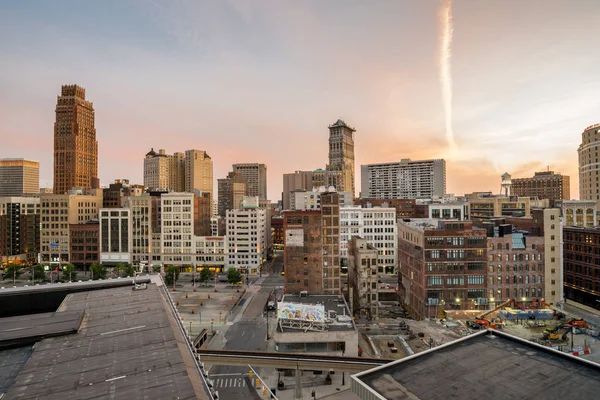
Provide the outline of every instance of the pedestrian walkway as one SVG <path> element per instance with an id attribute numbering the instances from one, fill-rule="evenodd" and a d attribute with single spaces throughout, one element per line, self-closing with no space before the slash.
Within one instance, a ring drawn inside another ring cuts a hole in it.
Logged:
<path id="1" fill-rule="evenodd" d="M 213 375 L 211 376 L 214 385 L 217 390 L 220 388 L 229 388 L 242 387 L 246 387 L 246 381 L 245 377 L 238 373 L 239 374 L 233 374 Z"/>

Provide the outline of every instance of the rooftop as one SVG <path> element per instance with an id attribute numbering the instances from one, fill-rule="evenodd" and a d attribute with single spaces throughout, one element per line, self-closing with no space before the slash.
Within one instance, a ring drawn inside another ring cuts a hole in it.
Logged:
<path id="1" fill-rule="evenodd" d="M 352 377 L 353 392 L 360 394 L 362 399 L 423 399 L 468 399 L 489 398 L 497 400 L 524 398 L 554 399 L 567 398 L 594 399 L 600 390 L 600 365 L 497 331 L 482 331 L 467 337 L 395 362 L 357 374 Z"/>
<path id="2" fill-rule="evenodd" d="M 334 312 L 339 318 L 332 319 L 327 324 L 326 330 L 333 331 L 350 331 L 355 330 L 350 313 L 344 300 L 342 295 L 314 295 L 302 296 L 298 294 L 285 294 L 280 302 L 314 305 L 323 305 L 325 310 L 326 317 L 329 316 L 330 312 Z"/>
<path id="3" fill-rule="evenodd" d="M 86 312 L 78 334 L 44 339 L 36 344 L 30 359 L 18 375 L 7 393 L 9 399 L 37 398 L 66 400 L 73 399 L 107 398 L 128 400 L 154 398 L 169 399 L 174 398 L 185 399 L 206 398 L 199 373 L 195 368 L 191 353 L 186 352 L 185 338 L 177 328 L 175 319 L 169 310 L 165 299 L 156 285 L 150 283 L 145 290 L 132 291 L 131 286 L 69 294 L 59 310 L 66 312 Z"/>

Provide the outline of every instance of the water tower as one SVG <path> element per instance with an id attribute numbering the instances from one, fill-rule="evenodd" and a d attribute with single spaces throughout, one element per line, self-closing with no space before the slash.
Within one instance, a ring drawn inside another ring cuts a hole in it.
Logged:
<path id="1" fill-rule="evenodd" d="M 502 181 L 501 183 L 501 187 L 504 189 L 504 193 L 508 198 L 509 194 L 511 185 L 511 175 L 506 172 L 501 176 Z"/>

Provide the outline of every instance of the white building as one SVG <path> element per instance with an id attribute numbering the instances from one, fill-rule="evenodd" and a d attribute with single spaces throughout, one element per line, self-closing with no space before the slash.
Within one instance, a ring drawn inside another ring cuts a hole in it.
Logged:
<path id="1" fill-rule="evenodd" d="M 409 159 L 403 159 L 399 162 L 363 165 L 361 167 L 361 198 L 393 199 L 409 199 L 443 197 L 446 191 L 446 165 L 443 159 L 413 161 Z"/>
<path id="2" fill-rule="evenodd" d="M 593 227 L 598 225 L 597 214 L 597 202 L 594 200 L 563 200 L 560 202 L 565 225 L 566 226 Z"/>
<path id="3" fill-rule="evenodd" d="M 177 266 L 192 265 L 192 256 L 194 252 L 193 222 L 194 214 L 193 206 L 194 200 L 194 193 L 173 193 L 165 193 L 161 195 L 161 229 L 160 252 L 163 267 L 166 265 L 173 265 Z"/>
<path id="4" fill-rule="evenodd" d="M 100 209 L 99 215 L 100 223 L 100 263 L 105 264 L 131 263 L 132 236 L 131 231 L 132 223 L 130 210 L 125 208 L 112 208 L 108 209 Z"/>
<path id="5" fill-rule="evenodd" d="M 428 204 L 428 218 L 441 219 L 455 219 L 461 221 L 467 219 L 468 202 L 461 202 L 459 203 L 432 203 Z"/>
<path id="6" fill-rule="evenodd" d="M 229 268 L 238 268 L 241 272 L 254 274 L 258 273 L 262 264 L 266 260 L 267 254 L 267 237 L 266 210 L 259 208 L 249 208 L 241 210 L 227 210 L 226 215 L 228 259 L 228 264 Z"/>
<path id="7" fill-rule="evenodd" d="M 127 197 L 124 202 L 125 208 L 130 208 L 132 223 L 132 229 L 131 234 L 132 238 L 131 257 L 132 263 L 136 263 L 142 261 L 147 263 L 151 262 L 152 231 L 152 222 L 153 216 L 152 197 L 148 195 Z"/>
<path id="8" fill-rule="evenodd" d="M 217 272 L 221 272 L 227 267 L 227 241 L 226 237 L 212 236 L 205 237 L 198 236 L 194 237 L 195 247 L 195 258 L 194 262 L 198 271 L 207 266 L 212 271 Z"/>
<path id="9" fill-rule="evenodd" d="M 354 235 L 365 239 L 369 245 L 377 249 L 378 253 L 377 264 L 378 273 L 392 275 L 397 274 L 398 239 L 396 221 L 396 209 L 375 207 L 371 208 L 363 208 L 356 206 L 340 208 L 340 255 L 342 262 L 343 271 L 347 265 L 348 259 L 348 243 Z"/>
<path id="10" fill-rule="evenodd" d="M 319 210 L 321 207 L 321 194 L 333 191 L 335 192 L 335 188 L 331 187 L 328 189 L 324 187 L 319 187 L 321 188 L 310 190 L 297 190 L 290 193 L 290 210 L 304 211 L 307 210 Z M 340 207 L 349 206 L 353 206 L 353 197 L 351 192 L 338 192 Z"/>

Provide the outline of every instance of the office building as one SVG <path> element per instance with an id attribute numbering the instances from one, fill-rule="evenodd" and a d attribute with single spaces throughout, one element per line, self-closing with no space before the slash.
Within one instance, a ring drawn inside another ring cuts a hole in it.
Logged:
<path id="1" fill-rule="evenodd" d="M 40 201 L 39 197 L 27 196 L 25 197 L 0 197 L 0 263 L 24 263 L 36 261 L 39 250 L 40 236 Z"/>
<path id="2" fill-rule="evenodd" d="M 487 267 L 487 241 L 485 230 L 473 227 L 472 221 L 451 221 L 422 219 L 398 220 L 399 257 L 400 272 L 399 293 L 403 301 L 407 305 L 412 316 L 419 319 L 435 317 L 441 309 L 475 309 L 484 310 L 488 305 L 487 282 L 488 278 Z"/>
<path id="3" fill-rule="evenodd" d="M 561 200 L 570 200 L 570 177 L 549 171 L 536 172 L 532 178 L 511 178 L 511 195 L 523 197 L 537 197 L 538 199 Z"/>
<path id="4" fill-rule="evenodd" d="M 227 210 L 226 215 L 226 222 L 228 254 L 228 264 L 229 268 L 237 268 L 241 273 L 248 274 L 255 274 L 260 273 L 261 268 L 267 257 L 267 233 L 266 210 L 258 207 L 250 207 L 242 209 Z"/>
<path id="5" fill-rule="evenodd" d="M 579 171 L 579 200 L 600 200 L 600 184 L 598 179 L 600 170 L 600 164 L 598 156 L 598 151 L 600 147 L 600 143 L 599 139 L 600 133 L 600 124 L 596 124 L 586 127 L 582 134 L 582 140 L 578 149 Z"/>
<path id="6" fill-rule="evenodd" d="M 468 197 L 468 217 L 471 219 L 487 219 L 502 216 L 512 216 L 517 217 L 526 216 L 530 216 L 531 203 L 531 199 L 527 197 L 492 195 L 488 193 L 482 193 L 476 194 L 474 193 Z"/>
<path id="7" fill-rule="evenodd" d="M 260 200 L 267 200 L 267 169 L 266 164 L 250 163 L 233 164 L 233 173 L 239 173 L 247 185 L 246 194 L 248 196 L 259 197 Z"/>
<path id="8" fill-rule="evenodd" d="M 564 244 L 564 292 L 565 298 L 588 306 L 596 309 L 600 309 L 600 230 L 595 228 L 569 227 L 565 227 L 563 232 Z"/>
<path id="9" fill-rule="evenodd" d="M 206 151 L 196 150 L 187 150 L 185 153 L 185 159 L 184 163 L 185 167 L 185 192 L 193 193 L 196 191 L 209 194 L 211 199 L 213 198 L 213 161 Z"/>
<path id="10" fill-rule="evenodd" d="M 45 264 L 52 263 L 58 263 L 62 264 L 71 262 L 70 251 L 70 224 L 84 224 L 91 220 L 97 220 L 99 216 L 99 211 L 102 207 L 103 202 L 102 189 L 92 189 L 82 194 L 41 194 L 40 199 L 40 220 L 41 224 L 40 241 L 40 262 Z"/>
<path id="11" fill-rule="evenodd" d="M 556 207 L 560 207 L 564 221 L 564 226 L 574 226 L 591 228 L 598 225 L 598 219 L 597 215 L 598 209 L 598 204 L 596 200 L 564 200 L 556 202 Z"/>
<path id="12" fill-rule="evenodd" d="M 386 199 L 364 198 L 354 199 L 354 205 L 364 208 L 380 207 L 384 208 L 393 207 L 396 211 L 397 218 L 418 218 L 417 214 L 416 201 L 415 199 Z M 425 218 L 426 214 L 421 217 Z"/>
<path id="13" fill-rule="evenodd" d="M 96 137 L 94 104 L 85 99 L 85 89 L 76 85 L 62 85 L 61 94 L 57 99 L 56 112 L 56 121 L 54 125 L 54 194 L 61 195 L 76 187 L 87 188 L 98 188 L 98 143 Z"/>
<path id="14" fill-rule="evenodd" d="M 314 171 L 313 170 L 312 181 L 312 188 L 315 188 L 326 187 L 330 184 L 328 184 L 327 171 L 322 169 L 318 169 Z"/>
<path id="15" fill-rule="evenodd" d="M 88 270 L 92 264 L 100 263 L 100 245 L 99 241 L 100 233 L 100 227 L 99 220 L 91 220 L 85 223 L 69 225 L 70 245 L 70 262 L 75 265 L 78 269 Z"/>
<path id="16" fill-rule="evenodd" d="M 244 197 L 248 195 L 248 187 L 246 181 L 240 172 L 230 172 L 226 178 L 218 179 L 218 215 L 221 217 L 225 217 L 228 210 L 240 209 Z"/>
<path id="17" fill-rule="evenodd" d="M 14 159 L 8 158 L 6 159 L 0 159 L 0 197 L 30 195 L 39 195 L 39 162 L 22 159 Z"/>
<path id="18" fill-rule="evenodd" d="M 333 186 L 328 189 L 324 187 L 316 188 L 310 190 L 297 190 L 292 192 L 290 198 L 290 210 L 317 210 L 321 208 L 321 196 L 323 193 L 327 193 L 334 190 Z M 340 207 L 351 206 L 353 202 L 353 197 L 351 192 L 338 192 L 339 202 Z"/>
<path id="19" fill-rule="evenodd" d="M 397 274 L 398 239 L 396 221 L 396 213 L 394 208 L 382 208 L 378 207 L 370 208 L 363 208 L 352 206 L 350 207 L 344 207 L 340 209 L 340 255 L 342 268 L 342 272 L 347 272 L 349 252 L 349 242 L 354 236 L 358 236 L 378 251 L 377 261 L 376 265 L 378 274 L 393 275 Z"/>
<path id="20" fill-rule="evenodd" d="M 378 250 L 372 246 L 364 239 L 353 235 L 348 246 L 348 279 L 350 306 L 353 316 L 357 313 L 366 314 L 370 318 L 378 318 L 379 287 L 378 272 Z"/>
<path id="21" fill-rule="evenodd" d="M 194 213 L 194 236 L 211 236 L 211 206 L 212 208 L 211 194 L 207 192 L 208 193 L 200 193 L 199 196 L 197 191 L 194 195 L 194 205 L 193 209 Z"/>
<path id="22" fill-rule="evenodd" d="M 308 191 L 313 189 L 313 171 L 296 171 L 293 173 L 283 174 L 283 191 L 282 195 L 283 207 L 284 210 L 291 210 L 290 205 L 292 193 L 299 190 L 302 191 Z"/>
<path id="23" fill-rule="evenodd" d="M 327 182 L 325 186 L 334 186 L 338 192 L 350 192 L 355 196 L 355 164 L 354 137 L 355 129 L 349 126 L 339 118 L 335 123 L 329 126 L 329 161 L 326 168 L 327 174 Z"/>
<path id="24" fill-rule="evenodd" d="M 410 199 L 442 197 L 446 194 L 446 162 L 442 159 L 413 161 L 409 159 L 403 159 L 399 162 L 361 165 L 361 197 L 366 198 L 391 199 Z"/>
<path id="25" fill-rule="evenodd" d="M 144 186 L 150 190 L 164 190 L 178 192 L 183 192 L 185 188 L 185 153 L 177 152 L 172 155 L 168 155 L 165 149 L 160 149 L 157 154 L 152 148 L 146 155 L 144 161 Z"/>
<path id="26" fill-rule="evenodd" d="M 142 185 L 130 185 L 129 180 L 125 179 L 116 179 L 113 183 L 109 184 L 109 187 L 103 189 L 103 208 L 121 208 L 126 198 L 133 196 L 139 196 L 145 193 L 145 187 Z"/>
<path id="27" fill-rule="evenodd" d="M 132 222 L 132 227 L 131 231 L 132 241 L 131 251 L 132 255 L 132 263 L 138 263 L 142 262 L 150 264 L 151 260 L 151 255 L 152 233 L 160 234 L 160 222 L 154 217 L 154 213 L 158 211 L 152 204 L 160 202 L 160 197 L 153 197 L 147 194 L 138 196 L 133 196 L 125 198 L 124 203 L 124 207 L 130 210 Z"/>
<path id="28" fill-rule="evenodd" d="M 116 265 L 121 263 L 132 264 L 131 252 L 132 246 L 132 229 L 131 210 L 126 208 L 112 208 L 110 209 L 101 209 L 99 213 L 100 231 L 100 260 L 101 264 Z"/>
<path id="29" fill-rule="evenodd" d="M 195 246 L 195 270 L 198 272 L 206 267 L 214 273 L 221 273 L 226 269 L 228 260 L 227 253 L 227 237 L 223 236 L 194 236 Z"/>
<path id="30" fill-rule="evenodd" d="M 190 193 L 174 193 L 163 193 L 160 198 L 161 211 L 160 252 L 162 266 L 169 265 L 179 266 L 180 268 L 191 267 L 193 262 L 192 258 L 194 251 L 194 239 L 193 235 L 194 215 L 194 194 Z"/>

